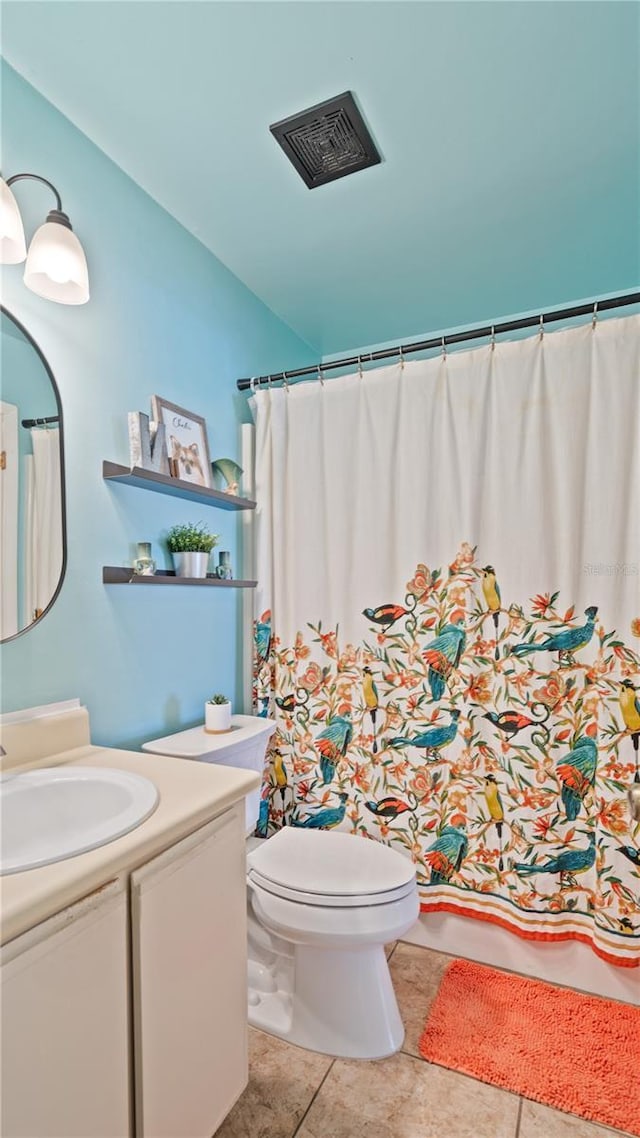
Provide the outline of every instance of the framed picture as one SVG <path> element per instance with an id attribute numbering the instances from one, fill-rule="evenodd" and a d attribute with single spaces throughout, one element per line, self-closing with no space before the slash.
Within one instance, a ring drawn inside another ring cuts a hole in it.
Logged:
<path id="1" fill-rule="evenodd" d="M 166 442 L 170 472 L 172 476 L 200 486 L 212 488 L 213 482 L 208 445 L 205 419 L 154 394 L 152 398 L 152 413 L 155 421 L 165 424 Z"/>

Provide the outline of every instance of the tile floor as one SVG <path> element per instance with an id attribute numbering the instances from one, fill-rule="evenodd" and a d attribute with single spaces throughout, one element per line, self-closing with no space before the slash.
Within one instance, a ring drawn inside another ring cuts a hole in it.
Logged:
<path id="1" fill-rule="evenodd" d="M 429 1007 L 450 957 L 405 942 L 390 948 L 390 965 L 406 1032 L 402 1050 L 390 1059 L 367 1062 L 333 1059 L 298 1048 L 250 1028 L 250 1081 L 246 1090 L 214 1138 L 611 1138 L 622 1133 L 567 1115 L 423 1060 L 418 1054 L 418 1042 Z"/>

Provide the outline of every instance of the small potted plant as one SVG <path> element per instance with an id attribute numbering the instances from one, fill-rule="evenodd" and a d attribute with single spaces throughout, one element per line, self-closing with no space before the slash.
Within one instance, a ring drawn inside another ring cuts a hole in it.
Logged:
<path id="1" fill-rule="evenodd" d="M 173 526 L 168 532 L 167 541 L 167 546 L 173 557 L 176 575 L 181 577 L 206 578 L 210 552 L 218 540 L 219 535 L 211 534 L 202 523 L 186 523 Z"/>
<path id="2" fill-rule="evenodd" d="M 227 732 L 231 729 L 231 702 L 224 694 L 216 693 L 205 704 L 205 733 L 215 734 Z"/>

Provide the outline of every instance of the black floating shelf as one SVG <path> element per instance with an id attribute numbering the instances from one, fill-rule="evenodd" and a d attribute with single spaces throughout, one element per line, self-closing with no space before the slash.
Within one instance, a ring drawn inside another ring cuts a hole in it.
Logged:
<path id="1" fill-rule="evenodd" d="M 255 509 L 256 505 L 255 501 L 244 497 L 228 494 L 218 490 L 197 486 L 186 481 L 137 467 L 131 468 L 103 460 L 103 479 L 121 483 L 227 510 L 237 511 Z"/>
<path id="2" fill-rule="evenodd" d="M 157 571 L 153 576 L 137 574 L 131 569 L 123 567 L 105 566 L 103 570 L 103 583 L 115 585 L 161 585 L 194 586 L 208 586 L 232 588 L 254 588 L 258 582 L 250 580 L 231 580 L 221 579 L 211 575 L 204 578 L 178 577 L 173 571 L 163 570 Z"/>

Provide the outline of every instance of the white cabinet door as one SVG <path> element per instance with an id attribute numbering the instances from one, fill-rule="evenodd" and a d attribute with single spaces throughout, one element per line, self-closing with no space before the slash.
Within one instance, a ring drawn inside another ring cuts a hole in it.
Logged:
<path id="1" fill-rule="evenodd" d="M 136 1126 L 137 1138 L 211 1138 L 247 1083 L 246 877 L 244 835 L 244 807 L 242 802 L 132 874 L 131 880 Z"/>
<path id="2" fill-rule="evenodd" d="M 1 955 L 1 1063 L 2 1097 L 0 1129 L 3 1138 L 126 1138 L 130 1133 L 128 1029 L 127 895 L 123 882 L 115 881 L 4 946 Z"/>

